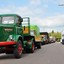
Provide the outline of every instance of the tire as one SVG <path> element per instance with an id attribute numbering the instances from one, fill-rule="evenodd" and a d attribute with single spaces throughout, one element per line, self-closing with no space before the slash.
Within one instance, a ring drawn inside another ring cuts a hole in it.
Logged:
<path id="1" fill-rule="evenodd" d="M 16 45 L 16 47 L 14 51 L 14 54 L 15 58 L 21 58 L 22 54 L 22 44 L 20 40 L 19 40 Z"/>
<path id="2" fill-rule="evenodd" d="M 34 53 L 35 47 L 34 46 L 34 42 L 32 45 L 31 53 Z"/>
<path id="3" fill-rule="evenodd" d="M 41 45 L 45 45 L 43 41 L 41 44 Z"/>
<path id="4" fill-rule="evenodd" d="M 37 49 L 41 49 L 41 42 L 38 46 L 37 44 Z"/>
<path id="5" fill-rule="evenodd" d="M 34 53 L 35 47 L 34 40 L 31 40 L 32 44 L 32 48 L 30 49 L 30 53 Z"/>

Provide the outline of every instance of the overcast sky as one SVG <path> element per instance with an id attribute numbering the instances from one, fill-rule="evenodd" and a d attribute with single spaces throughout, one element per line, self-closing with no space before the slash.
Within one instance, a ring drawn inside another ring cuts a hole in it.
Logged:
<path id="1" fill-rule="evenodd" d="M 30 17 L 31 22 L 30 20 L 31 25 L 36 25 L 36 23 L 39 27 L 41 32 L 42 31 L 48 31 L 49 32 L 53 30 L 57 31 L 61 31 L 60 32 L 64 30 L 64 6 L 61 6 L 61 4 L 64 4 L 64 0 L 0 0 L 0 14 L 3 14 L 6 13 L 4 14 L 9 13 L 13 14 L 11 13 L 18 14 L 22 17 L 28 16 L 29 17 Z"/>

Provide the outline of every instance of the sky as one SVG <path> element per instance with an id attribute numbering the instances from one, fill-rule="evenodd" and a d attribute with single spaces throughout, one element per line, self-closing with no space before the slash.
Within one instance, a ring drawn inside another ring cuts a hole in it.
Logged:
<path id="1" fill-rule="evenodd" d="M 60 31 L 58 32 L 62 32 L 64 29 L 64 0 L 0 0 L 0 14 L 9 14 L 7 13 L 12 14 L 17 14 L 21 16 L 22 17 L 30 17 L 30 24 L 33 25 L 38 25 L 38 26 L 40 29 L 40 31 L 44 31 L 51 32 L 53 30 L 57 32 Z"/>

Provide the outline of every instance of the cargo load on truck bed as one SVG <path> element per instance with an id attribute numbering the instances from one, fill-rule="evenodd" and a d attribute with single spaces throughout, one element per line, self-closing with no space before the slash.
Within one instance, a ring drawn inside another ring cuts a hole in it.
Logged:
<path id="1" fill-rule="evenodd" d="M 41 38 L 39 28 L 37 25 L 31 25 L 30 28 L 31 33 L 30 31 L 31 35 L 34 35 L 37 48 L 39 47 L 37 46 L 41 47 Z"/>

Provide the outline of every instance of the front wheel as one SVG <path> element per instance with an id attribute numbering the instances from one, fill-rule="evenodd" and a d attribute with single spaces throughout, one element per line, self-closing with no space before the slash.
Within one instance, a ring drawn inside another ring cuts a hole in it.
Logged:
<path id="1" fill-rule="evenodd" d="M 16 47 L 14 51 L 14 54 L 15 58 L 21 58 L 22 54 L 22 44 L 20 40 L 19 40 L 16 45 Z"/>

